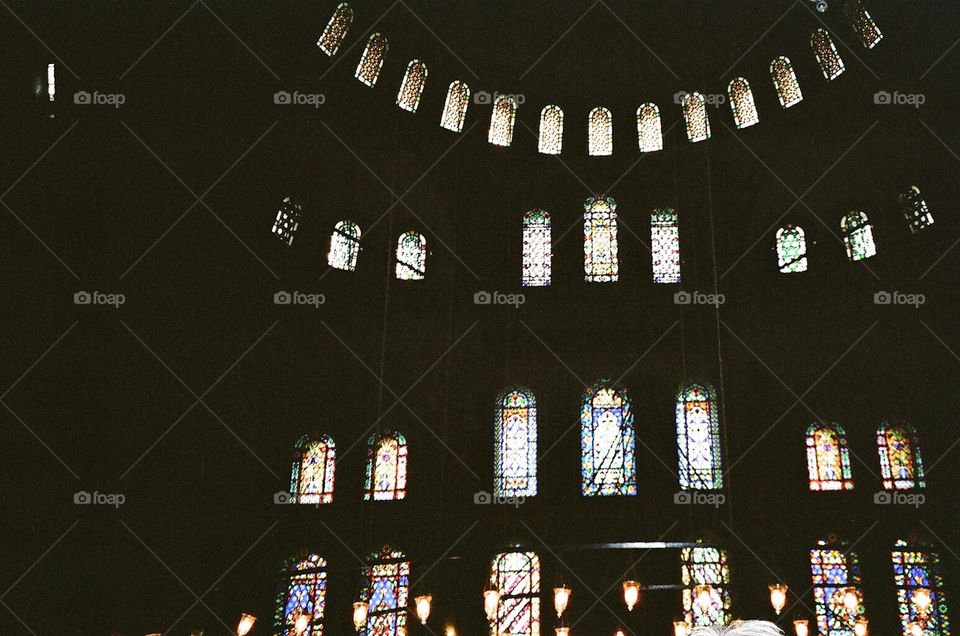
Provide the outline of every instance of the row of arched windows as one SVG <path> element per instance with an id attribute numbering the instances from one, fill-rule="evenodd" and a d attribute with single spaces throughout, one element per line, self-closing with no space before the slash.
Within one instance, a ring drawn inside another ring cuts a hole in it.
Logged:
<path id="1" fill-rule="evenodd" d="M 843 426 L 830 422 L 818 422 L 810 425 L 806 436 L 809 483 L 810 490 L 849 490 L 854 488 L 847 436 Z M 883 486 L 886 490 L 911 490 L 925 487 L 924 470 L 916 429 L 907 423 L 892 424 L 885 422 L 876 430 L 876 442 L 879 456 Z"/>

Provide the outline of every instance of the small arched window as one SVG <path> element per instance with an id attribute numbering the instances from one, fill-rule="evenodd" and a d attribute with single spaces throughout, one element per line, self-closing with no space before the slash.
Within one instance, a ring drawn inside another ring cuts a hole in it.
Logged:
<path id="1" fill-rule="evenodd" d="M 345 2 L 338 5 L 331 17 L 316 45 L 328 56 L 335 55 L 342 43 L 353 20 L 353 9 Z"/>
<path id="2" fill-rule="evenodd" d="M 865 48 L 870 49 L 874 48 L 882 39 L 883 35 L 870 14 L 863 5 L 860 0 L 846 0 L 844 10 L 845 16 L 852 29 L 860 38 Z"/>
<path id="3" fill-rule="evenodd" d="M 682 548 L 681 553 L 681 577 L 683 586 L 682 593 L 683 608 L 686 622 L 693 627 L 722 626 L 727 624 L 731 602 L 729 588 L 730 576 L 726 550 L 714 547 L 697 546 Z M 705 607 L 701 605 L 696 593 L 696 587 L 702 585 L 710 586 L 710 603 Z"/>
<path id="4" fill-rule="evenodd" d="M 651 215 L 651 251 L 654 283 L 680 283 L 680 254 L 678 217 L 676 212 L 671 208 L 661 208 L 654 211 Z"/>
<path id="5" fill-rule="evenodd" d="M 428 74 L 428 70 L 426 65 L 422 61 L 414 59 L 409 62 L 397 96 L 397 106 L 409 112 L 416 113 Z"/>
<path id="6" fill-rule="evenodd" d="M 816 547 L 810 551 L 810 563 L 818 631 L 820 636 L 854 636 L 854 625 L 857 620 L 864 617 L 865 612 L 858 555 L 844 545 L 837 542 L 820 541 Z M 860 601 L 852 612 L 846 607 L 844 601 L 847 589 L 853 587 Z"/>
<path id="7" fill-rule="evenodd" d="M 681 101 L 686 127 L 687 135 L 690 142 L 700 142 L 711 138 L 711 131 L 704 96 L 697 92 L 692 93 L 684 93 Z"/>
<path id="8" fill-rule="evenodd" d="M 495 418 L 495 440 L 496 446 L 494 491 L 497 496 L 506 497 L 531 497 L 537 495 L 537 411 L 536 400 L 532 392 L 526 389 L 516 388 L 506 391 L 498 397 Z"/>
<path id="9" fill-rule="evenodd" d="M 498 95 L 494 101 L 488 138 L 489 143 L 500 146 L 510 146 L 512 143 L 517 104 L 515 98 L 509 95 Z"/>
<path id="10" fill-rule="evenodd" d="M 302 206 L 294 201 L 290 197 L 286 197 L 282 201 L 271 231 L 280 241 L 288 246 L 292 245 L 294 238 L 299 226 L 299 221 L 302 214 Z"/>
<path id="11" fill-rule="evenodd" d="M 360 247 L 361 230 L 355 222 L 348 220 L 343 220 L 336 223 L 330 241 L 330 246 L 327 259 L 329 267 L 347 271 L 355 271 L 357 264 Z"/>
<path id="12" fill-rule="evenodd" d="M 469 86 L 463 82 L 458 80 L 450 83 L 441 119 L 441 127 L 451 131 L 458 133 L 462 131 L 469 102 L 471 93 Z"/>
<path id="13" fill-rule="evenodd" d="M 811 36 L 811 47 L 824 76 L 828 80 L 833 80 L 840 76 L 845 70 L 844 62 L 839 54 L 830 34 L 824 28 L 818 28 Z"/>
<path id="14" fill-rule="evenodd" d="M 634 416 L 630 399 L 626 391 L 609 380 L 600 380 L 584 391 L 581 400 L 581 483 L 583 496 L 598 496 L 637 495 Z"/>
<path id="15" fill-rule="evenodd" d="M 663 146 L 662 127 L 659 108 L 655 103 L 645 103 L 640 106 L 637 111 L 637 124 L 639 148 L 641 152 L 653 152 L 662 150 Z"/>
<path id="16" fill-rule="evenodd" d="M 728 85 L 728 94 L 732 111 L 737 129 L 742 129 L 758 123 L 759 119 L 752 91 L 748 81 L 742 77 L 737 77 L 730 81 Z"/>
<path id="17" fill-rule="evenodd" d="M 490 619 L 490 633 L 503 636 L 540 636 L 541 632 L 540 583 L 541 579 L 540 560 L 536 553 L 516 551 L 498 554 L 491 565 L 490 583 L 499 593 L 499 599 L 496 611 Z"/>
<path id="18" fill-rule="evenodd" d="M 939 554 L 925 545 L 912 544 L 901 539 L 896 541 L 891 557 L 902 632 L 903 636 L 911 636 L 912 632 L 910 623 L 920 621 L 923 625 L 922 634 L 932 636 L 947 636 L 950 632 L 949 612 L 943 590 L 944 586 Z M 914 601 L 914 595 L 920 591 L 925 591 L 929 594 L 930 602 L 929 608 L 921 610 Z"/>
<path id="19" fill-rule="evenodd" d="M 770 66 L 770 73 L 776 89 L 780 103 L 785 108 L 789 108 L 799 103 L 803 98 L 802 93 L 790 60 L 783 55 L 774 59 Z"/>
<path id="20" fill-rule="evenodd" d="M 911 232 L 916 233 L 933 224 L 934 220 L 923 197 L 919 188 L 915 186 L 911 186 L 908 190 L 899 195 L 899 201 L 902 213 L 907 221 Z"/>
<path id="21" fill-rule="evenodd" d="M 679 470 L 679 485 L 682 490 L 720 490 L 724 482 L 719 424 L 719 417 L 716 393 L 711 385 L 700 383 L 691 383 L 681 388 L 676 401 L 676 415 Z"/>
<path id="22" fill-rule="evenodd" d="M 851 211 L 841 220 L 841 229 L 848 258 L 852 261 L 857 261 L 869 258 L 876 254 L 876 247 L 874 241 L 872 227 L 865 213 L 861 211 Z"/>
<path id="23" fill-rule="evenodd" d="M 298 633 L 295 626 L 299 617 L 303 615 L 307 617 L 307 630 L 302 632 L 303 636 L 322 636 L 324 629 L 324 623 L 327 587 L 327 561 L 317 554 L 309 553 L 287 562 L 282 571 L 283 579 L 277 601 L 277 608 L 275 614 L 275 627 L 279 636 L 293 636 Z"/>
<path id="24" fill-rule="evenodd" d="M 613 198 L 609 197 L 591 197 L 586 200 L 584 216 L 584 258 L 586 282 L 614 282 L 618 280 L 619 263 L 618 256 L 616 204 Z"/>
<path id="25" fill-rule="evenodd" d="M 364 500 L 401 500 L 405 498 L 407 477 L 407 444 L 403 435 L 398 432 L 387 432 L 381 435 L 374 434 L 368 441 L 368 452 Z"/>
<path id="26" fill-rule="evenodd" d="M 547 286 L 551 284 L 552 268 L 551 225 L 551 217 L 549 213 L 543 210 L 538 209 L 526 212 L 523 217 L 523 243 L 522 286 Z"/>
<path id="27" fill-rule="evenodd" d="M 563 120 L 564 116 L 561 107 L 554 105 L 548 105 L 541 111 L 538 149 L 541 154 L 558 155 L 562 153 L 563 129 Z"/>
<path id="28" fill-rule="evenodd" d="M 612 114 L 609 109 L 602 107 L 596 107 L 589 114 L 588 134 L 589 148 L 589 155 L 594 156 L 608 156 L 612 154 L 613 148 L 613 131 Z"/>
<path id="29" fill-rule="evenodd" d="M 808 427 L 806 434 L 806 447 L 809 484 L 809 489 L 814 491 L 833 490 L 851 490 L 855 486 L 852 478 L 849 452 L 845 430 L 838 424 L 825 422 L 815 422 Z"/>
<path id="30" fill-rule="evenodd" d="M 360 599 L 368 604 L 367 622 L 359 632 L 360 636 L 405 636 L 407 632 L 407 625 L 410 584 L 410 562 L 404 553 L 388 545 L 369 555 L 363 571 L 365 582 Z"/>
<path id="31" fill-rule="evenodd" d="M 396 259 L 396 278 L 403 280 L 421 280 L 425 279 L 426 251 L 426 240 L 423 235 L 413 231 L 409 231 L 401 235 L 398 240 Z"/>
<path id="32" fill-rule="evenodd" d="M 333 502 L 335 470 L 335 446 L 331 437 L 322 435 L 316 438 L 302 436 L 295 446 L 291 477 L 291 502 L 302 504 L 324 504 Z"/>
<path id="33" fill-rule="evenodd" d="M 373 33 L 370 37 L 361 57 L 360 61 L 355 72 L 355 76 L 359 81 L 372 88 L 376 83 L 383 65 L 385 55 L 388 50 L 388 41 L 386 37 L 379 33 Z"/>
<path id="34" fill-rule="evenodd" d="M 885 422 L 877 429 L 877 441 L 883 485 L 886 490 L 908 490 L 925 487 L 924 472 L 916 430 L 906 422 L 895 426 Z"/>
<path id="35" fill-rule="evenodd" d="M 776 236 L 776 247 L 778 258 L 778 265 L 780 273 L 797 273 L 807 271 L 808 264 L 807 259 L 807 251 L 804 230 L 798 226 L 788 225 L 778 230 Z"/>

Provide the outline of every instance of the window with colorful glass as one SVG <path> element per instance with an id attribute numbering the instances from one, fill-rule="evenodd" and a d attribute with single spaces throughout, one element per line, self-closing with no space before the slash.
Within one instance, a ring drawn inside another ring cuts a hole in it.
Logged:
<path id="1" fill-rule="evenodd" d="M 676 408 L 677 437 L 679 466 L 679 485 L 682 490 L 717 490 L 722 488 L 724 482 L 719 425 L 719 417 L 716 393 L 711 385 L 694 382 L 682 387 L 677 397 Z"/>
<path id="2" fill-rule="evenodd" d="M 529 497 L 537 495 L 537 409 L 535 396 L 528 389 L 514 388 L 503 393 L 498 397 L 495 418 L 495 442 L 496 446 L 495 467 L 495 494 L 499 496 L 518 497 Z"/>
<path id="3" fill-rule="evenodd" d="M 848 257 L 851 261 L 863 260 L 874 256 L 877 250 L 874 240 L 872 227 L 865 213 L 861 211 L 851 211 L 841 220 L 841 230 Z"/>
<path id="4" fill-rule="evenodd" d="M 495 557 L 491 566 L 491 584 L 500 594 L 496 612 L 490 620 L 490 634 L 498 636 L 541 636 L 540 579 L 540 559 L 536 553 L 525 551 L 503 552 Z"/>
<path id="5" fill-rule="evenodd" d="M 778 265 L 780 273 L 798 273 L 807 271 L 808 266 L 805 234 L 802 228 L 798 226 L 788 225 L 776 231 L 776 247 L 778 259 Z"/>
<path id="6" fill-rule="evenodd" d="M 849 24 L 854 31 L 860 38 L 865 48 L 870 49 L 874 48 L 882 39 L 883 35 L 871 15 L 863 5 L 860 0 L 846 0 L 844 8 L 845 16 Z"/>
<path id="7" fill-rule="evenodd" d="M 396 267 L 395 274 L 397 279 L 404 280 L 421 280 L 425 279 L 426 251 L 426 240 L 423 235 L 413 231 L 409 231 L 401 235 L 398 240 L 396 256 Z"/>
<path id="8" fill-rule="evenodd" d="M 428 74 L 428 70 L 426 65 L 422 61 L 414 59 L 409 62 L 397 96 L 397 104 L 400 108 L 412 113 L 417 111 Z"/>
<path id="9" fill-rule="evenodd" d="M 373 33 L 368 40 L 368 41 L 355 72 L 355 76 L 359 81 L 372 88 L 376 83 L 383 65 L 385 55 L 388 49 L 388 41 L 386 37 L 379 33 Z"/>
<path id="10" fill-rule="evenodd" d="M 812 423 L 806 431 L 806 447 L 809 482 L 809 489 L 817 491 L 832 490 L 851 490 L 854 486 L 851 473 L 850 456 L 846 434 L 841 425 L 824 421 Z"/>
<path id="11" fill-rule="evenodd" d="M 820 636 L 854 636 L 854 623 L 865 615 L 861 582 L 859 561 L 855 552 L 844 550 L 842 544 L 835 540 L 818 542 L 818 547 L 810 550 L 810 561 L 817 625 Z M 855 597 L 856 602 L 846 604 Z"/>
<path id="12" fill-rule="evenodd" d="M 405 636 L 407 632 L 407 610 L 410 581 L 410 563 L 404 553 L 389 546 L 385 546 L 369 556 L 364 571 L 365 585 L 361 592 L 361 600 L 369 604 L 366 624 L 359 632 L 361 636 Z"/>
<path id="13" fill-rule="evenodd" d="M 564 115 L 562 110 L 559 106 L 553 105 L 547 105 L 541 112 L 538 146 L 540 154 L 558 155 L 562 153 L 563 130 L 563 125 Z"/>
<path id="14" fill-rule="evenodd" d="M 667 284 L 680 282 L 680 256 L 678 214 L 671 208 L 661 208 L 654 211 L 651 215 L 651 251 L 653 275 L 654 282 Z"/>
<path id="15" fill-rule="evenodd" d="M 613 148 L 613 133 L 612 114 L 609 109 L 602 107 L 596 107 L 589 113 L 588 134 L 588 147 L 589 155 L 594 156 L 608 156 L 612 154 Z"/>
<path id="16" fill-rule="evenodd" d="M 303 504 L 324 504 L 333 502 L 335 471 L 335 446 L 332 438 L 326 435 L 321 435 L 315 438 L 304 435 L 295 445 L 291 476 L 291 502 Z"/>
<path id="17" fill-rule="evenodd" d="M 522 255 L 522 286 L 547 286 L 551 284 L 552 268 L 551 223 L 551 217 L 549 213 L 540 209 L 527 211 L 523 217 L 522 226 L 523 238 Z"/>
<path id="18" fill-rule="evenodd" d="M 626 390 L 607 380 L 601 380 L 584 391 L 581 402 L 581 483 L 583 496 L 637 495 L 634 417 L 631 401 Z"/>
<path id="19" fill-rule="evenodd" d="M 407 444 L 403 435 L 395 431 L 389 431 L 382 434 L 374 434 L 368 441 L 364 500 L 401 500 L 405 498 L 407 478 Z"/>
<path id="20" fill-rule="evenodd" d="M 728 96 L 737 129 L 742 129 L 758 123 L 759 119 L 752 91 L 748 81 L 742 77 L 737 77 L 730 81 L 728 85 Z"/>
<path id="21" fill-rule="evenodd" d="M 828 80 L 833 80 L 840 76 L 845 70 L 844 62 L 839 54 L 831 36 L 824 28 L 818 28 L 811 36 L 811 47 L 824 76 Z"/>
<path id="22" fill-rule="evenodd" d="M 300 218 L 302 214 L 302 206 L 294 201 L 289 197 L 285 197 L 281 204 L 271 231 L 279 240 L 288 246 L 292 245 L 296 233 L 298 229 Z"/>
<path id="23" fill-rule="evenodd" d="M 491 144 L 506 147 L 512 144 L 517 105 L 516 99 L 509 95 L 498 95 L 494 101 L 487 141 Z"/>
<path id="24" fill-rule="evenodd" d="M 689 141 L 694 143 L 708 140 L 711 136 L 711 130 L 704 96 L 697 92 L 692 93 L 685 93 L 682 98 L 681 103 L 685 121 L 687 134 Z"/>
<path id="25" fill-rule="evenodd" d="M 790 60 L 787 57 L 781 56 L 774 59 L 770 66 L 770 73 L 776 89 L 780 103 L 784 108 L 788 108 L 797 104 L 804 99 L 802 93 Z"/>
<path id="26" fill-rule="evenodd" d="M 276 600 L 275 627 L 279 636 L 322 636 L 324 632 L 324 622 L 327 585 L 327 561 L 316 554 L 310 553 L 289 560 L 283 568 L 283 580 L 278 587 L 279 592 Z M 296 631 L 296 623 L 301 616 L 306 616 L 306 629 L 302 632 Z"/>
<path id="27" fill-rule="evenodd" d="M 933 224 L 934 220 L 928 208 L 926 201 L 922 197 L 920 189 L 916 186 L 911 186 L 909 189 L 899 195 L 899 201 L 902 213 L 907 221 L 911 233 L 916 233 Z"/>
<path id="28" fill-rule="evenodd" d="M 458 133 L 462 131 L 469 102 L 471 93 L 469 86 L 464 82 L 457 80 L 450 84 L 441 118 L 441 127 L 451 131 Z"/>
<path id="29" fill-rule="evenodd" d="M 355 271 L 359 254 L 361 233 L 359 226 L 355 222 L 348 220 L 343 220 L 336 223 L 330 241 L 330 246 L 327 258 L 328 265 L 333 268 L 348 271 Z"/>
<path id="30" fill-rule="evenodd" d="M 644 103 L 637 109 L 637 127 L 639 148 L 641 152 L 653 152 L 663 150 L 663 144 L 662 127 L 659 108 L 655 103 Z"/>
<path id="31" fill-rule="evenodd" d="M 616 203 L 614 199 L 609 197 L 590 197 L 585 201 L 584 224 L 584 251 L 585 281 L 590 282 L 614 282 L 618 280 L 619 267 L 617 233 Z"/>
<path id="32" fill-rule="evenodd" d="M 337 7 L 331 17 L 317 43 L 317 45 L 327 56 L 332 56 L 336 54 L 345 37 L 353 19 L 353 9 L 346 3 L 341 3 Z"/>
<path id="33" fill-rule="evenodd" d="M 924 472 L 916 429 L 906 423 L 892 424 L 884 422 L 877 430 L 877 441 L 883 485 L 886 490 L 907 490 L 925 487 Z"/>
<path id="34" fill-rule="evenodd" d="M 686 623 L 694 627 L 727 625 L 731 604 L 729 589 L 730 575 L 726 551 L 720 548 L 704 546 L 682 548 L 681 553 L 682 602 Z M 698 592 L 710 595 L 710 603 L 701 602 L 698 598 Z M 698 586 L 710 586 L 698 589 Z"/>
<path id="35" fill-rule="evenodd" d="M 949 636 L 951 631 L 947 603 L 945 599 L 939 554 L 926 546 L 900 539 L 896 541 L 891 556 L 894 580 L 897 591 L 897 601 L 903 636 L 915 636 L 913 625 L 918 625 L 924 636 Z"/>

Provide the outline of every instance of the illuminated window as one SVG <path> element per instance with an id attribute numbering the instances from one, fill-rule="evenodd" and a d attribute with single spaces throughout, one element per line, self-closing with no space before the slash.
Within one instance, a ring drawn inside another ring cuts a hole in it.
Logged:
<path id="1" fill-rule="evenodd" d="M 489 622 L 491 633 L 500 636 L 541 636 L 540 599 L 540 560 L 535 552 L 518 552 L 499 553 L 494 559 L 491 566 L 491 583 L 501 593 L 495 615 Z"/>
<path id="2" fill-rule="evenodd" d="M 682 594 L 683 608 L 686 622 L 694 627 L 727 625 L 731 601 L 728 586 L 730 582 L 730 576 L 726 550 L 713 547 L 699 546 L 682 548 L 681 553 Z M 697 585 L 709 585 L 711 601 L 705 610 L 696 599 L 695 590 Z"/>
<path id="3" fill-rule="evenodd" d="M 924 472 L 916 430 L 906 422 L 895 426 L 884 422 L 877 430 L 877 442 L 884 488 L 888 490 L 907 490 L 925 487 Z"/>
<path id="4" fill-rule="evenodd" d="M 732 79 L 728 86 L 728 95 L 735 122 L 738 129 L 742 129 L 758 123 L 759 119 L 752 92 L 748 81 L 742 77 Z"/>
<path id="5" fill-rule="evenodd" d="M 50 102 L 55 101 L 56 86 L 55 73 L 55 65 L 51 63 L 47 65 L 47 95 Z"/>
<path id="6" fill-rule="evenodd" d="M 403 280 L 421 280 L 425 279 L 426 251 L 426 240 L 424 236 L 414 231 L 410 231 L 401 235 L 398 241 L 396 257 L 396 278 Z"/>
<path id="7" fill-rule="evenodd" d="M 845 5 L 844 12 L 847 20 L 853 30 L 860 38 L 866 49 L 873 49 L 882 39 L 883 35 L 870 14 L 859 0 L 847 0 Z"/>
<path id="8" fill-rule="evenodd" d="M 342 43 L 353 20 L 353 9 L 346 3 L 341 3 L 336 8 L 317 43 L 318 47 L 329 56 L 335 55 Z"/>
<path id="9" fill-rule="evenodd" d="M 874 241 L 872 227 L 865 213 L 861 211 L 851 211 L 841 220 L 841 229 L 848 258 L 852 261 L 857 261 L 869 258 L 876 254 L 876 247 Z"/>
<path id="10" fill-rule="evenodd" d="M 515 99 L 509 95 L 498 95 L 495 100 L 492 111 L 490 128 L 488 135 L 488 142 L 495 145 L 504 146 L 510 146 L 513 139 L 513 132 L 517 105 Z"/>
<path id="11" fill-rule="evenodd" d="M 777 231 L 776 238 L 779 272 L 784 273 L 795 273 L 807 271 L 808 263 L 805 236 L 803 229 L 798 226 L 788 225 Z"/>
<path id="12" fill-rule="evenodd" d="M 770 73 L 776 88 L 777 93 L 781 104 L 785 109 L 795 105 L 804 99 L 792 66 L 788 58 L 781 56 L 773 60 L 770 66 Z"/>
<path id="13" fill-rule="evenodd" d="M 590 112 L 589 117 L 588 133 L 589 141 L 589 155 L 594 156 L 607 156 L 612 154 L 613 146 L 613 133 L 612 114 L 608 109 L 601 107 L 596 107 Z"/>
<path id="14" fill-rule="evenodd" d="M 591 197 L 586 200 L 584 216 L 584 249 L 585 281 L 590 282 L 616 282 L 618 278 L 619 263 L 618 254 L 616 212 L 616 203 L 612 197 Z"/>
<path id="15" fill-rule="evenodd" d="M 292 244 L 299 225 L 299 220 L 302 214 L 302 208 L 299 204 L 294 202 L 289 196 L 283 199 L 272 228 L 272 232 L 280 241 L 289 246 Z"/>
<path id="16" fill-rule="evenodd" d="M 497 496 L 529 497 L 537 495 L 537 409 L 535 397 L 529 390 L 516 388 L 508 391 L 500 395 L 497 402 L 495 428 L 495 440 L 496 446 L 495 469 L 496 478 L 494 491 Z"/>
<path id="17" fill-rule="evenodd" d="M 904 540 L 897 540 L 891 555 L 894 579 L 894 583 L 897 588 L 897 599 L 903 636 L 911 636 L 909 624 L 913 622 L 922 622 L 924 636 L 948 636 L 950 632 L 950 624 L 947 603 L 944 597 L 940 560 L 939 554 L 930 550 L 927 546 L 912 545 Z M 921 612 L 912 599 L 918 590 L 926 590 L 930 597 L 930 607 L 925 612 Z"/>
<path id="18" fill-rule="evenodd" d="M 837 423 L 820 422 L 811 424 L 808 428 L 806 434 L 807 463 L 809 480 L 809 489 L 817 491 L 830 490 L 851 490 L 854 486 L 852 478 L 848 445 L 845 430 Z"/>
<path id="19" fill-rule="evenodd" d="M 581 402 L 581 453 L 582 495 L 588 496 L 637 495 L 634 418 L 631 402 L 625 389 L 618 387 L 608 380 L 601 380 L 584 391 Z"/>
<path id="20" fill-rule="evenodd" d="M 284 581 L 280 587 L 276 605 L 275 622 L 276 633 L 280 636 L 292 636 L 296 635 L 295 624 L 300 615 L 308 616 L 308 625 L 302 636 L 322 636 L 324 632 L 325 605 L 327 588 L 327 561 L 316 554 L 311 553 L 299 558 L 291 559 L 285 566 L 283 570 Z"/>
<path id="21" fill-rule="evenodd" d="M 670 208 L 661 208 L 651 213 L 651 251 L 654 283 L 680 283 L 680 256 L 678 218 L 676 212 Z"/>
<path id="22" fill-rule="evenodd" d="M 377 82 L 388 48 L 388 42 L 386 37 L 379 33 L 375 33 L 370 36 L 355 73 L 356 78 L 369 87 L 373 87 Z"/>
<path id="23" fill-rule="evenodd" d="M 663 146 L 662 128 L 659 109 L 657 105 L 652 103 L 645 103 L 638 108 L 637 113 L 637 124 L 639 148 L 641 152 L 652 152 L 662 150 Z"/>
<path id="24" fill-rule="evenodd" d="M 934 219 L 929 211 L 927 204 L 923 198 L 919 189 L 915 186 L 911 186 L 908 190 L 899 195 L 899 201 L 902 212 L 912 233 L 916 233 L 934 223 Z"/>
<path id="25" fill-rule="evenodd" d="M 541 154 L 557 155 L 561 154 L 563 137 L 563 112 L 561 108 L 555 105 L 548 105 L 542 110 L 540 120 L 539 142 L 538 149 Z"/>
<path id="26" fill-rule="evenodd" d="M 347 271 L 352 271 L 356 269 L 360 246 L 361 231 L 357 224 L 347 219 L 336 223 L 331 238 L 327 260 L 330 267 Z"/>
<path id="27" fill-rule="evenodd" d="M 854 636 L 854 622 L 864 616 L 863 594 L 860 588 L 861 581 L 859 563 L 856 553 L 842 550 L 840 546 L 821 541 L 818 546 L 810 551 L 811 572 L 818 629 L 820 636 Z M 851 612 L 844 605 L 845 590 L 849 587 L 856 589 L 860 601 L 855 611 Z"/>
<path id="28" fill-rule="evenodd" d="M 368 603 L 368 615 L 365 627 L 359 632 L 361 636 L 405 636 L 407 632 L 407 611 L 410 582 L 410 563 L 404 553 L 389 546 L 385 546 L 368 557 L 368 564 L 364 569 L 365 584 L 361 594 L 361 599 Z"/>
<path id="29" fill-rule="evenodd" d="M 397 96 L 397 106 L 412 113 L 416 113 L 420 100 L 428 74 L 428 70 L 425 64 L 419 60 L 411 60 L 408 65 Z"/>
<path id="30" fill-rule="evenodd" d="M 447 95 L 441 119 L 441 127 L 454 132 L 461 132 L 463 128 L 471 93 L 468 85 L 461 81 L 455 81 L 450 84 Z"/>
<path id="31" fill-rule="evenodd" d="M 551 217 L 549 213 L 543 210 L 538 209 L 529 211 L 523 215 L 523 244 L 522 285 L 527 286 L 546 286 L 551 284 L 552 262 L 551 239 Z"/>
<path id="32" fill-rule="evenodd" d="M 697 383 L 691 383 L 681 389 L 677 397 L 676 407 L 677 440 L 678 446 L 679 468 L 678 476 L 680 488 L 684 490 L 717 490 L 723 487 L 723 479 L 718 407 L 716 393 L 710 385 Z"/>
<path id="33" fill-rule="evenodd" d="M 381 435 L 374 434 L 368 441 L 368 451 L 364 500 L 400 500 L 405 498 L 407 475 L 407 444 L 403 435 L 398 432 L 388 432 Z"/>
<path id="34" fill-rule="evenodd" d="M 815 54 L 818 63 L 824 75 L 827 80 L 833 80 L 840 76 L 845 70 L 845 66 L 829 33 L 824 28 L 818 28 L 811 36 L 811 46 Z"/>
<path id="35" fill-rule="evenodd" d="M 335 470 L 335 446 L 331 437 L 322 435 L 315 439 L 303 436 L 295 446 L 291 477 L 291 499 L 292 503 L 308 504 L 329 503 L 333 502 Z"/>
<path id="36" fill-rule="evenodd" d="M 711 130 L 704 97 L 699 93 L 685 93 L 681 102 L 685 121 L 688 139 L 692 142 L 700 142 L 711 138 Z"/>

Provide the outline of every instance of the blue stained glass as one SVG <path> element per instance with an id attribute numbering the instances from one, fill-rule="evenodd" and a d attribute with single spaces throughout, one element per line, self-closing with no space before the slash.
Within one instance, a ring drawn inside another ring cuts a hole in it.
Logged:
<path id="1" fill-rule="evenodd" d="M 634 418 L 629 397 L 625 389 L 615 386 L 610 380 L 601 380 L 585 390 L 582 397 L 581 416 L 581 453 L 582 495 L 590 496 L 637 495 Z"/>

